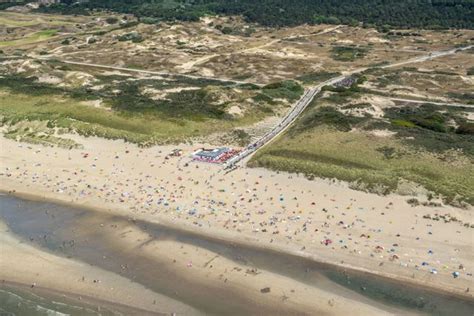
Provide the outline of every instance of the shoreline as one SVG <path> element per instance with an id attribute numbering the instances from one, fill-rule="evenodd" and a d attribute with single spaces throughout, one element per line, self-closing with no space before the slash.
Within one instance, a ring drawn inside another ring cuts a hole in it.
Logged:
<path id="1" fill-rule="evenodd" d="M 233 245 L 238 245 L 252 248 L 256 250 L 263 250 L 296 257 L 302 260 L 308 260 L 319 265 L 323 265 L 333 269 L 346 271 L 361 276 L 370 276 L 378 278 L 383 281 L 395 284 L 402 284 L 416 289 L 420 289 L 446 296 L 450 296 L 464 300 L 473 301 L 474 296 L 470 293 L 453 288 L 448 288 L 444 285 L 438 285 L 431 283 L 425 282 L 420 279 L 415 279 L 395 274 L 374 270 L 350 264 L 338 262 L 335 260 L 325 259 L 316 255 L 294 250 L 283 245 L 274 244 L 270 245 L 268 244 L 264 245 L 260 244 L 251 236 L 238 236 L 244 238 L 233 238 L 224 234 L 214 234 L 205 232 L 201 230 L 196 231 L 197 227 L 192 227 L 184 223 L 176 224 L 161 218 L 153 223 L 166 227 L 175 231 L 198 236 L 201 238 L 206 239 L 223 242 Z M 13 192 L 6 190 L 0 186 L 0 193 L 32 201 L 45 202 L 98 212 L 103 212 L 110 215 L 110 210 L 96 206 L 74 203 L 59 199 L 16 190 Z M 135 218 L 129 215 L 129 218 Z M 142 220 L 148 221 L 146 218 Z"/>
<path id="2" fill-rule="evenodd" d="M 0 240 L 2 257 L 0 255 L 0 288 L 7 283 L 24 285 L 24 289 L 35 291 L 39 289 L 49 290 L 59 295 L 64 294 L 71 300 L 83 301 L 83 299 L 91 298 L 95 303 L 104 304 L 112 309 L 116 303 L 118 308 L 126 307 L 130 311 L 135 310 L 134 315 L 142 315 L 141 311 L 146 311 L 150 315 L 168 315 L 173 312 L 201 315 L 195 308 L 164 295 L 152 291 L 141 284 L 119 274 L 71 257 L 67 255 L 60 255 L 31 243 L 30 238 L 24 238 L 12 232 L 10 227 L 2 220 L 0 224 Z"/>
<path id="3" fill-rule="evenodd" d="M 11 289 L 18 290 L 23 293 L 33 293 L 43 298 L 52 297 L 55 299 L 66 299 L 72 302 L 83 305 L 90 305 L 86 307 L 98 307 L 108 309 L 114 312 L 120 312 L 127 313 L 127 315 L 155 315 L 160 316 L 169 315 L 166 313 L 155 312 L 123 304 L 118 301 L 111 301 L 97 298 L 82 294 L 80 295 L 80 299 L 76 298 L 78 294 L 61 290 L 53 289 L 48 287 L 36 286 L 33 288 L 29 285 L 25 283 L 6 280 L 0 280 L 0 289 L 4 289 L 9 292 L 10 287 Z"/>

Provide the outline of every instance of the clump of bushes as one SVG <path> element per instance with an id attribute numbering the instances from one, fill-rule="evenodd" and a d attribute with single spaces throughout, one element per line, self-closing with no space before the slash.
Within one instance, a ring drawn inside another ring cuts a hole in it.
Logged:
<path id="1" fill-rule="evenodd" d="M 246 146 L 249 142 L 250 144 L 251 137 L 247 132 L 241 129 L 234 129 L 232 133 L 235 138 L 237 139 L 237 144 L 238 142 L 239 146 Z"/>
<path id="2" fill-rule="evenodd" d="M 368 119 L 364 117 L 357 117 L 343 114 L 335 108 L 330 106 L 324 106 L 311 110 L 309 113 L 305 114 L 301 120 L 301 123 L 296 126 L 298 126 L 296 131 L 301 132 L 318 126 L 325 125 L 333 127 L 340 131 L 347 132 L 351 130 L 353 126 L 364 121 Z"/>
<path id="3" fill-rule="evenodd" d="M 282 99 L 286 99 L 290 101 L 294 101 L 298 99 L 304 92 L 304 88 L 299 84 L 295 81 L 291 80 L 286 80 L 288 81 L 283 81 L 269 84 L 263 87 L 262 93 L 273 99 L 277 98 Z"/>
<path id="4" fill-rule="evenodd" d="M 409 121 L 396 119 L 391 122 L 393 126 L 402 127 L 413 128 L 417 126 L 412 122 Z"/>
<path id="5" fill-rule="evenodd" d="M 148 17 L 141 17 L 140 20 L 141 23 L 148 24 L 156 24 L 160 23 L 160 20 L 156 18 Z"/>
<path id="6" fill-rule="evenodd" d="M 89 37 L 91 38 L 88 38 L 87 43 L 89 44 L 93 44 L 97 42 L 97 38 L 93 37 Z"/>
<path id="7" fill-rule="evenodd" d="M 323 72 L 318 72 L 305 74 L 296 78 L 298 80 L 304 83 L 311 83 L 322 82 L 330 79 L 339 75 L 341 74 L 337 72 L 329 72 L 321 71 Z"/>
<path id="8" fill-rule="evenodd" d="M 118 23 L 119 19 L 118 21 L 118 18 L 114 17 L 107 17 L 106 19 L 106 23 L 110 24 L 114 24 Z"/>
<path id="9" fill-rule="evenodd" d="M 474 123 L 469 121 L 463 116 L 453 109 L 441 111 L 443 108 L 433 105 L 425 104 L 418 107 L 413 107 L 391 108 L 385 110 L 385 118 L 389 119 L 391 124 L 388 128 L 398 133 L 397 136 L 405 142 L 425 149 L 432 152 L 442 152 L 453 149 L 461 150 L 468 155 L 474 155 L 474 146 L 472 146 L 472 135 L 474 135 Z"/>
<path id="10" fill-rule="evenodd" d="M 470 135 L 474 135 L 474 123 L 468 122 L 463 122 L 461 123 L 460 123 L 456 130 L 456 133 L 459 134 Z"/>
<path id="11" fill-rule="evenodd" d="M 357 47 L 341 46 L 336 46 L 331 49 L 332 57 L 334 60 L 346 62 L 353 61 L 356 59 L 364 57 L 368 51 L 368 49 L 366 48 Z"/>
<path id="12" fill-rule="evenodd" d="M 143 41 L 144 40 L 142 36 L 139 33 L 135 32 L 129 32 L 131 33 L 127 33 L 120 35 L 119 35 L 117 39 L 120 41 L 131 41 L 135 43 L 138 43 Z"/>
<path id="13" fill-rule="evenodd" d="M 441 133 L 445 133 L 449 131 L 448 121 L 454 117 L 451 114 L 438 112 L 429 106 L 421 106 L 417 108 L 410 107 L 396 108 L 389 109 L 386 114 L 387 118 L 392 118 L 392 125 L 402 127 L 407 127 L 412 128 L 416 126 L 426 129 Z"/>

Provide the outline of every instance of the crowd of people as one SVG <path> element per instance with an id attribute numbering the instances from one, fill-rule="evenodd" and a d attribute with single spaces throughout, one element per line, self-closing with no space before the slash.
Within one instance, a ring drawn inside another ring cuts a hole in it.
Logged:
<path id="1" fill-rule="evenodd" d="M 422 216 L 438 210 L 423 206 L 412 207 L 406 201 L 407 197 L 385 197 L 352 190 L 341 184 L 334 184 L 321 180 L 311 181 L 300 177 L 258 169 L 239 168 L 228 174 L 221 167 L 195 162 L 186 155 L 165 159 L 169 150 L 129 148 L 133 145 L 116 144 L 112 147 L 90 145 L 87 151 L 75 149 L 54 149 L 8 143 L 10 150 L 17 152 L 17 159 L 5 162 L 0 173 L 0 180 L 12 181 L 34 191 L 47 191 L 74 203 L 94 200 L 109 209 L 123 208 L 132 215 L 137 214 L 151 217 L 160 216 L 169 220 L 209 229 L 253 236 L 262 243 L 285 244 L 311 254 L 315 253 L 331 257 L 352 258 L 353 262 L 375 262 L 381 265 L 394 265 L 433 276 L 443 274 L 458 279 L 466 278 L 472 281 L 472 263 L 466 246 L 455 246 L 465 244 L 472 234 L 472 229 L 455 222 L 432 221 Z M 445 212 L 457 210 L 444 206 Z M 227 152 L 223 159 L 233 152 Z"/>

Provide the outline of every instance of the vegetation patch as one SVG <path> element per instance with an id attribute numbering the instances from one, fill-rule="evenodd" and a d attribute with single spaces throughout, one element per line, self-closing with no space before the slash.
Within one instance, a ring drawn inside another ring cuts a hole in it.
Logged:
<path id="1" fill-rule="evenodd" d="M 269 150 L 268 154 L 272 156 L 279 157 L 294 159 L 304 160 L 318 163 L 322 163 L 334 165 L 339 166 L 346 168 L 355 168 L 373 170 L 371 169 L 375 169 L 371 166 L 362 162 L 350 161 L 346 159 L 341 159 L 337 157 L 304 151 L 302 150 L 281 149 Z"/>
<path id="2" fill-rule="evenodd" d="M 416 127 L 416 124 L 412 122 L 404 120 L 396 119 L 394 121 L 393 119 L 391 123 L 395 126 L 399 127 L 412 128 Z"/>
<path id="3" fill-rule="evenodd" d="M 36 121 L 23 121 L 11 126 L 9 126 L 4 133 L 4 137 L 12 140 L 35 144 L 38 144 L 46 146 L 56 146 L 66 148 L 81 148 L 81 145 L 70 139 L 64 138 L 57 134 L 62 132 L 61 130 L 50 128 L 46 122 Z"/>
<path id="4" fill-rule="evenodd" d="M 241 129 L 236 129 L 231 132 L 233 137 L 235 138 L 239 146 L 245 146 L 249 144 L 251 140 L 251 135 L 250 135 L 245 131 Z"/>
<path id="5" fill-rule="evenodd" d="M 53 95 L 64 96 L 83 101 L 102 99 L 113 109 L 119 111 L 124 115 L 158 115 L 162 117 L 177 118 L 200 121 L 210 118 L 216 119 L 231 120 L 226 114 L 227 102 L 221 102 L 219 98 L 230 93 L 234 85 L 227 84 L 211 80 L 201 80 L 179 77 L 173 81 L 145 79 L 141 80 L 128 80 L 122 76 L 97 76 L 99 89 L 92 89 L 92 87 L 82 86 L 76 88 L 53 85 L 38 82 L 36 77 L 26 77 L 15 75 L 8 75 L 0 78 L 0 87 L 5 87 L 16 93 L 40 96 L 41 95 Z M 287 83 L 283 83 L 262 90 L 262 93 L 272 100 L 278 98 L 293 100 L 298 97 L 297 87 Z M 158 91 L 163 90 L 169 91 L 164 99 L 155 99 L 142 92 L 147 87 Z M 267 111 L 266 103 L 250 108 L 251 114 L 257 118 Z M 238 88 L 253 94 L 257 95 L 258 91 L 252 86 L 243 85 Z M 185 88 L 195 85 L 197 89 L 189 90 Z M 215 82 L 218 86 L 209 86 Z"/>
<path id="6" fill-rule="evenodd" d="M 312 84 L 319 83 L 323 82 L 340 75 L 340 73 L 336 72 L 327 72 L 321 71 L 323 72 L 318 72 L 305 74 L 296 78 L 296 80 L 300 81 L 305 84 Z"/>
<path id="7" fill-rule="evenodd" d="M 457 134 L 470 135 L 474 135 L 474 122 L 461 122 L 457 128 L 456 131 Z"/>
<path id="8" fill-rule="evenodd" d="M 284 0 L 264 0 L 260 1 L 248 0 L 231 1 L 225 0 L 180 1 L 122 0 L 107 1 L 101 0 L 90 0 L 85 2 L 68 1 L 64 3 L 41 7 L 40 11 L 49 13 L 56 12 L 67 14 L 87 14 L 94 9 L 111 10 L 127 14 L 134 13 L 138 18 L 147 17 L 162 20 L 196 21 L 206 15 L 241 15 L 251 22 L 255 22 L 268 26 L 291 26 L 303 24 L 341 24 L 356 25 L 361 21 L 366 26 L 376 25 L 387 29 L 391 26 L 397 28 L 472 28 L 474 23 L 472 18 L 473 10 L 471 1 L 423 1 L 401 0 L 396 2 L 375 0 L 356 1 L 350 0 L 327 0 L 323 1 L 301 0 L 288 1 Z"/>
<path id="9" fill-rule="evenodd" d="M 143 145 L 173 142 L 179 142 L 191 137 L 209 134 L 219 130 L 223 131 L 232 129 L 235 124 L 245 124 L 245 121 L 235 122 L 223 121 L 210 118 L 202 121 L 194 121 L 183 118 L 179 119 L 172 119 L 151 113 L 138 113 L 134 114 L 114 111 L 88 106 L 77 100 L 62 96 L 47 94 L 42 95 L 34 94 L 33 95 L 14 93 L 10 90 L 1 90 L 0 103 L 0 114 L 3 124 L 11 126 L 21 122 L 45 121 L 50 129 L 58 128 L 88 136 L 97 136 L 112 139 L 122 139 Z"/>
<path id="10" fill-rule="evenodd" d="M 139 33 L 135 32 L 129 32 L 131 33 L 126 33 L 118 36 L 117 39 L 120 41 L 131 41 L 134 43 L 138 43 L 143 41 L 144 40 L 142 36 Z"/>
<path id="11" fill-rule="evenodd" d="M 474 93 L 460 93 L 450 92 L 448 93 L 449 97 L 456 99 L 461 102 L 466 103 L 472 105 L 474 105 Z"/>
<path id="12" fill-rule="evenodd" d="M 437 156 L 422 150 L 413 150 L 394 138 L 377 138 L 363 132 L 349 132 L 337 131 L 321 126 L 303 133 L 283 136 L 269 146 L 256 153 L 248 164 L 252 167 L 265 167 L 270 169 L 304 174 L 309 177 L 333 178 L 353 183 L 355 187 L 373 192 L 385 194 L 396 190 L 401 178 L 421 185 L 431 191 L 441 195 L 448 203 L 461 200 L 474 204 L 474 193 L 471 189 L 474 185 L 474 179 L 469 175 L 474 172 L 474 168 L 471 160 L 457 154 L 451 155 L 449 159 Z"/>
<path id="13" fill-rule="evenodd" d="M 312 109 L 303 115 L 297 125 L 292 131 L 294 133 L 300 133 L 313 128 L 324 125 L 333 127 L 340 131 L 350 131 L 354 125 L 358 124 L 366 120 L 368 118 L 358 117 L 343 114 L 335 108 L 330 106 L 325 106 L 323 107 L 319 107 Z"/>
<path id="14" fill-rule="evenodd" d="M 342 106 L 341 109 L 346 110 L 363 109 L 371 108 L 373 106 L 369 103 L 356 103 L 354 104 L 350 104 Z"/>
<path id="15" fill-rule="evenodd" d="M 397 132 L 397 137 L 401 139 L 403 142 L 433 153 L 441 153 L 450 150 L 459 150 L 470 157 L 474 157 L 474 138 L 472 132 L 472 127 L 473 123 L 469 121 L 461 114 L 460 110 L 451 108 L 449 110 L 441 106 L 425 104 L 420 106 L 394 107 L 385 110 L 385 118 L 389 119 L 391 123 L 390 129 Z"/>
<path id="16" fill-rule="evenodd" d="M 43 41 L 56 35 L 58 31 L 56 30 L 42 30 L 44 31 L 40 31 L 30 34 L 27 36 L 20 39 L 13 40 L 9 41 L 0 41 L 0 47 L 14 46 L 19 45 L 34 43 L 36 42 Z"/>
<path id="17" fill-rule="evenodd" d="M 175 76 L 169 79 L 138 79 L 126 76 L 108 75 L 95 75 L 93 84 L 79 85 L 56 85 L 39 82 L 37 77 L 26 77 L 19 75 L 0 75 L 0 89 L 5 93 L 0 106 L 0 115 L 8 126 L 25 121 L 38 121 L 47 122 L 51 129 L 62 128 L 84 135 L 93 135 L 116 139 L 120 138 L 142 144 L 147 144 L 184 141 L 189 138 L 208 135 L 217 132 L 229 132 L 240 126 L 252 124 L 270 114 L 285 101 L 293 100 L 299 97 L 303 89 L 295 82 L 275 83 L 261 89 L 253 85 L 238 85 L 211 80 L 201 80 Z M 232 116 L 228 109 L 237 105 L 242 108 L 242 116 Z M 262 102 L 249 103 L 248 99 L 260 95 L 266 97 Z M 64 65 L 52 62 L 56 75 L 61 76 L 59 69 Z M 240 138 L 242 142 L 248 138 L 244 133 L 237 133 L 235 138 Z"/>
<path id="18" fill-rule="evenodd" d="M 368 50 L 367 48 L 354 47 L 346 46 L 334 46 L 331 51 L 331 55 L 333 59 L 338 61 L 349 62 L 362 58 L 367 54 Z"/>
<path id="19" fill-rule="evenodd" d="M 284 81 L 270 84 L 263 87 L 262 89 L 262 93 L 269 97 L 273 99 L 285 99 L 289 101 L 295 101 L 299 99 L 303 93 L 304 89 L 301 85 L 294 81 L 288 80 L 289 81 Z"/>

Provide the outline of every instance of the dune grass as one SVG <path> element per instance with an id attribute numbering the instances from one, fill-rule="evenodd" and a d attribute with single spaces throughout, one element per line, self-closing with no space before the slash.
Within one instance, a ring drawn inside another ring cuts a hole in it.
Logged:
<path id="1" fill-rule="evenodd" d="M 431 153 L 411 149 L 395 139 L 377 137 L 364 132 L 345 132 L 326 127 L 318 128 L 292 136 L 284 135 L 273 143 L 256 154 L 248 164 L 254 167 L 264 167 L 272 169 L 305 174 L 310 177 L 334 178 L 358 184 L 361 188 L 382 193 L 388 193 L 396 190 L 399 181 L 403 179 L 420 184 L 430 191 L 440 194 L 448 200 L 452 201 L 457 198 L 474 205 L 474 178 L 470 175 L 474 174 L 474 165 L 469 158 L 452 153 L 451 159 L 442 159 Z"/>
<path id="2" fill-rule="evenodd" d="M 360 47 L 340 46 L 336 46 L 331 49 L 331 55 L 333 59 L 337 61 L 348 62 L 354 61 L 354 60 L 362 58 L 367 54 L 368 50 L 368 48 L 364 47 Z"/>
<path id="3" fill-rule="evenodd" d="M 262 89 L 250 85 L 239 85 L 240 91 L 236 92 L 233 84 L 226 84 L 209 80 L 191 80 L 187 78 L 177 78 L 171 81 L 146 79 L 126 80 L 130 78 L 99 76 L 95 77 L 97 89 L 86 86 L 62 86 L 39 82 L 36 77 L 27 77 L 19 75 L 0 76 L 0 89 L 1 95 L 0 113 L 3 117 L 3 121 L 10 126 L 22 121 L 48 121 L 50 126 L 70 129 L 84 135 L 94 135 L 107 138 L 120 139 L 142 144 L 150 144 L 185 141 L 191 138 L 209 135 L 217 132 L 226 133 L 237 127 L 252 124 L 273 113 L 282 103 L 273 99 L 282 98 L 292 101 L 301 95 L 303 88 L 295 82 L 283 82 L 267 86 Z M 269 101 L 246 104 L 245 112 L 240 116 L 234 116 L 227 112 L 228 108 L 235 104 L 245 103 L 248 98 L 261 91 L 268 97 Z M 176 88 L 177 90 L 166 94 L 166 98 L 153 98 L 147 93 L 143 92 L 144 88 L 149 88 L 155 91 Z M 178 90 L 192 86 L 191 90 Z M 97 105 L 98 99 L 102 105 Z"/>
<path id="4" fill-rule="evenodd" d="M 192 137 L 206 135 L 218 131 L 225 131 L 237 126 L 251 123 L 252 118 L 245 118 L 241 120 L 227 121 L 210 118 L 198 120 L 190 120 L 183 118 L 171 118 L 155 112 L 142 111 L 133 113 L 113 110 L 106 108 L 96 108 L 78 100 L 56 95 L 33 95 L 14 93 L 5 88 L 0 90 L 0 116 L 4 124 L 12 125 L 22 121 L 47 121 L 50 127 L 66 128 L 71 131 L 75 131 L 82 135 L 91 136 L 93 135 L 111 139 L 122 139 L 144 145 L 157 143 L 180 142 Z"/>
<path id="5" fill-rule="evenodd" d="M 10 27 L 22 27 L 36 25 L 40 22 L 37 21 L 31 20 L 30 21 L 15 19 L 14 20 L 15 16 L 11 15 L 12 16 L 5 17 L 0 14 L 0 25 L 2 25 Z"/>
<path id="6" fill-rule="evenodd" d="M 16 46 L 34 43 L 46 40 L 56 35 L 58 31 L 56 30 L 42 30 L 44 31 L 40 31 L 32 33 L 22 38 L 14 40 L 6 41 L 0 41 L 0 47 Z"/>

